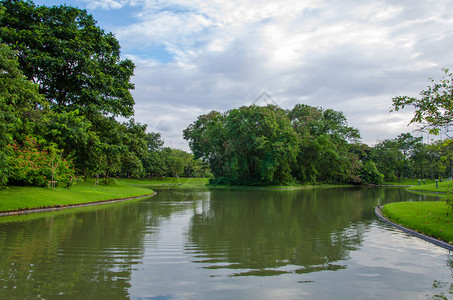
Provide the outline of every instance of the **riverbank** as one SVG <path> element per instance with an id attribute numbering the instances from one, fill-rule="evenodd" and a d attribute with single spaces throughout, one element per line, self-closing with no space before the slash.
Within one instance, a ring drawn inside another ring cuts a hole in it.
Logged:
<path id="1" fill-rule="evenodd" d="M 383 216 L 393 222 L 415 231 L 434 238 L 442 240 L 450 244 L 453 244 L 453 212 L 449 211 L 444 201 L 429 201 L 424 202 L 396 202 L 384 205 L 382 209 Z"/>
<path id="2" fill-rule="evenodd" d="M 453 244 L 453 211 L 446 205 L 446 201 L 451 199 L 453 185 L 452 181 L 437 182 L 433 182 L 429 184 L 414 185 L 405 189 L 411 192 L 425 194 L 439 194 L 440 198 L 445 200 L 438 201 L 420 202 L 399 202 L 387 204 L 382 208 L 382 215 L 393 222 L 431 237 Z"/>
<path id="3" fill-rule="evenodd" d="M 378 206 L 375 209 L 375 213 L 378 218 L 387 223 L 402 231 L 419 238 L 446 249 L 448 250 L 453 251 L 453 244 L 452 244 L 440 239 L 428 236 L 420 232 L 411 229 L 391 221 L 390 219 L 383 215 L 382 211 L 382 207 Z"/>
<path id="4" fill-rule="evenodd" d="M 102 180 L 96 187 L 93 180 L 89 180 L 82 182 L 78 182 L 69 188 L 63 187 L 58 187 L 53 189 L 38 187 L 9 187 L 0 191 L 0 213 L 49 208 L 61 207 L 100 202 L 124 200 L 140 197 L 150 196 L 154 194 L 152 187 L 198 185 L 207 183 L 207 179 L 181 178 L 160 178 L 156 180 L 115 179 L 108 185 L 102 184 Z"/>
<path id="5" fill-rule="evenodd" d="M 356 187 L 358 187 L 355 185 L 345 184 L 341 185 L 337 184 L 338 185 L 332 184 L 307 185 L 301 185 L 279 186 L 246 186 L 248 185 L 240 186 L 227 185 L 211 184 L 206 184 L 206 187 L 210 188 L 221 189 L 233 189 L 256 190 L 286 190 L 303 189 L 324 188 L 322 189 L 333 188 Z"/>
<path id="6" fill-rule="evenodd" d="M 453 189 L 453 181 L 445 181 L 441 182 L 438 182 L 437 186 L 436 188 L 436 183 L 425 184 L 421 183 L 420 187 L 418 184 L 407 188 L 408 191 L 426 193 L 432 193 L 447 194 L 451 194 Z"/>

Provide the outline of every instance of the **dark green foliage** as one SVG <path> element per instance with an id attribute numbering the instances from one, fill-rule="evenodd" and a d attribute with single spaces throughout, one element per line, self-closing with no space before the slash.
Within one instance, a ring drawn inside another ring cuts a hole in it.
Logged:
<path id="1" fill-rule="evenodd" d="M 348 140 L 356 141 L 359 137 L 357 130 L 347 126 L 346 119 L 342 113 L 331 110 L 325 110 L 304 105 L 298 105 L 291 111 L 287 112 L 275 106 L 270 105 L 265 107 L 251 106 L 231 110 L 224 114 L 213 112 L 201 116 L 184 131 L 184 135 L 196 157 L 200 158 L 209 163 L 218 183 L 225 184 L 269 185 L 279 185 L 292 184 L 296 178 L 301 182 L 360 182 L 358 171 L 360 167 L 358 156 L 351 151 Z"/>
<path id="2" fill-rule="evenodd" d="M 184 131 L 184 136 L 188 141 L 196 158 L 201 158 L 208 162 L 218 182 L 233 184 L 262 185 L 275 185 L 292 183 L 291 170 L 291 164 L 295 163 L 295 158 L 298 152 L 297 143 L 297 137 L 285 112 L 281 109 L 274 106 L 259 107 L 254 105 L 231 110 L 224 115 L 217 112 L 213 112 L 201 116 Z"/>
<path id="3" fill-rule="evenodd" d="M 42 111 L 45 106 L 43 99 L 39 94 L 37 86 L 25 78 L 20 70 L 16 55 L 6 44 L 0 42 L 0 187 L 7 183 L 10 170 L 10 153 L 8 146 L 16 135 L 27 134 L 28 129 L 33 121 L 38 120 L 42 114 Z"/>
<path id="4" fill-rule="evenodd" d="M 423 161 L 424 157 L 422 153 L 425 151 L 426 147 L 422 142 L 422 138 L 418 137 L 414 137 L 408 133 L 399 135 L 396 139 L 388 139 L 380 142 L 371 149 L 369 157 L 375 164 L 380 173 L 384 174 L 384 180 L 391 182 L 406 178 L 414 177 L 417 173 L 417 169 L 423 168 Z"/>
<path id="5" fill-rule="evenodd" d="M 115 117 L 120 116 L 128 118 L 133 115 L 133 99 L 129 91 L 134 87 L 130 81 L 135 65 L 129 60 L 120 60 L 120 45 L 112 33 L 106 33 L 97 26 L 93 17 L 83 10 L 67 6 L 35 6 L 32 2 L 19 0 L 1 0 L 0 12 L 0 67 L 0 186 L 6 185 L 8 178 L 17 183 L 43 185 L 49 179 L 49 163 L 56 158 L 45 153 L 59 154 L 60 166 L 54 180 L 65 180 L 75 174 L 72 163 L 85 178 L 90 176 L 103 177 L 107 183 L 113 177 L 170 176 L 180 176 L 186 168 L 188 175 L 192 172 L 203 175 L 209 173 L 189 154 L 182 151 L 162 149 L 163 143 L 159 133 L 146 133 L 146 126 L 129 119 L 124 122 L 117 121 Z M 39 173 L 30 159 L 22 157 L 20 148 L 25 146 L 29 136 L 40 145 L 26 150 L 41 160 Z M 66 166 L 67 172 L 60 168 Z M 13 139 L 18 141 L 13 145 Z"/>
<path id="6" fill-rule="evenodd" d="M 293 168 L 293 173 L 297 180 L 301 182 L 318 183 L 316 182 L 331 183 L 360 183 L 359 171 L 361 167 L 359 157 L 354 151 L 357 147 L 356 145 L 360 137 L 358 130 L 348 126 L 346 118 L 342 112 L 338 112 L 331 109 L 324 110 L 324 109 L 301 104 L 297 104 L 292 110 L 288 111 L 288 115 L 292 123 L 294 129 L 298 135 L 300 152 L 297 157 L 297 163 Z M 351 145 L 349 142 L 355 142 Z"/>
<path id="7" fill-rule="evenodd" d="M 188 142 L 192 152 L 195 158 L 200 158 L 208 163 L 215 177 L 217 178 L 225 176 L 225 171 L 224 164 L 226 157 L 224 150 L 226 139 L 224 129 L 225 116 L 217 111 L 212 111 L 209 113 L 198 117 L 197 121 L 189 125 L 189 127 L 184 130 L 183 135 Z"/>
<path id="8" fill-rule="evenodd" d="M 150 151 L 144 159 L 143 164 L 145 171 L 146 176 L 151 177 L 149 178 L 158 177 L 162 177 L 166 175 L 166 167 L 164 153 L 161 151 Z"/>
<path id="9" fill-rule="evenodd" d="M 2 4 L 6 11 L 0 21 L 0 38 L 18 52 L 19 61 L 21 68 L 27 79 L 39 84 L 40 92 L 54 107 L 65 108 L 72 110 L 79 109 L 84 113 L 98 113 L 116 115 L 127 117 L 133 115 L 133 109 L 134 101 L 129 91 L 134 85 L 129 82 L 135 68 L 131 60 L 120 60 L 120 47 L 118 42 L 111 33 L 106 33 L 96 25 L 96 21 L 86 11 L 68 6 L 36 6 L 30 2 L 14 0 L 3 0 Z"/>
<path id="10" fill-rule="evenodd" d="M 376 167 L 375 163 L 372 161 L 367 161 L 364 165 L 361 171 L 361 176 L 362 180 L 364 183 L 375 184 L 377 185 L 382 183 L 384 178 L 384 175 L 379 172 Z"/>
<path id="11" fill-rule="evenodd" d="M 226 155 L 229 159 L 228 177 L 233 178 L 233 184 L 255 184 L 274 185 L 287 184 L 292 181 L 291 172 L 291 164 L 295 163 L 295 159 L 298 151 L 297 146 L 297 137 L 291 126 L 290 122 L 283 110 L 273 106 L 262 107 L 254 106 L 250 106 L 228 111 L 225 122 L 225 134 L 228 138 L 225 143 L 225 149 Z"/>

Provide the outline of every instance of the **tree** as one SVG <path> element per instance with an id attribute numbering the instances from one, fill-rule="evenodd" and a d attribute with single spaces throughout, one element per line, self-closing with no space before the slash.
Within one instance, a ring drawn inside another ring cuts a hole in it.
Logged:
<path id="1" fill-rule="evenodd" d="M 380 173 L 384 175 L 385 181 L 393 181 L 400 180 L 404 178 L 411 178 L 415 177 L 417 172 L 423 172 L 423 168 L 427 153 L 421 137 L 415 137 L 408 133 L 402 133 L 396 138 L 383 140 L 377 144 L 371 149 L 369 159 L 373 161 Z"/>
<path id="2" fill-rule="evenodd" d="M 356 183 L 360 182 L 359 174 L 360 164 L 358 156 L 355 152 L 360 135 L 358 130 L 348 125 L 346 118 L 342 112 L 335 111 L 331 109 L 324 109 L 317 107 L 313 107 L 303 104 L 298 104 L 291 110 L 287 112 L 293 128 L 297 132 L 300 151 L 297 157 L 297 162 L 293 168 L 293 175 L 301 182 L 329 182 L 333 183 L 340 182 L 351 182 Z"/>
<path id="3" fill-rule="evenodd" d="M 183 137 L 189 142 L 189 146 L 196 159 L 201 159 L 209 164 L 214 176 L 217 178 L 225 176 L 225 171 L 224 164 L 226 160 L 226 154 L 224 150 L 226 145 L 226 140 L 224 127 L 225 115 L 216 111 L 212 111 L 209 113 L 198 117 L 196 121 L 189 125 L 183 132 Z"/>
<path id="4" fill-rule="evenodd" d="M 357 144 L 360 137 L 358 130 L 349 126 L 343 113 L 332 110 L 313 107 L 306 105 L 298 104 L 292 110 L 286 111 L 272 105 L 261 107 L 254 105 L 231 110 L 223 114 L 215 111 L 201 116 L 184 131 L 184 138 L 189 141 L 189 145 L 196 158 L 200 158 L 209 163 L 217 182 L 229 184 L 270 185 L 290 184 L 296 179 L 301 182 L 360 182 L 359 170 L 361 166 L 357 152 L 361 149 Z"/>
<path id="5" fill-rule="evenodd" d="M 142 158 L 142 162 L 146 176 L 152 177 L 157 176 L 164 176 L 166 172 L 165 160 L 164 155 L 162 149 L 164 142 L 161 137 L 160 133 L 151 132 L 146 134 L 145 139 L 147 147 L 146 154 Z"/>
<path id="6" fill-rule="evenodd" d="M 393 98 L 393 111 L 398 111 L 405 108 L 407 106 L 411 107 L 415 110 L 414 115 L 409 124 L 416 123 L 420 124 L 421 126 L 419 130 L 428 132 L 437 135 L 442 132 L 448 136 L 448 128 L 452 125 L 453 117 L 453 74 L 447 69 L 443 69 L 444 76 L 439 83 L 430 78 L 431 84 L 427 89 L 420 92 L 420 98 L 404 96 L 400 96 Z"/>
<path id="7" fill-rule="evenodd" d="M 156 133 L 152 132 L 146 134 L 147 150 L 152 152 L 161 150 L 164 144 L 164 141 L 163 141 L 160 133 Z"/>
<path id="8" fill-rule="evenodd" d="M 347 120 L 343 113 L 341 112 L 330 109 L 324 109 L 303 104 L 297 104 L 292 110 L 288 111 L 288 116 L 292 123 L 293 128 L 297 131 L 300 136 L 304 138 L 309 138 L 328 134 L 338 140 L 345 140 L 349 142 L 355 142 L 360 139 L 360 135 L 358 129 L 348 126 Z"/>
<path id="9" fill-rule="evenodd" d="M 270 185 L 287 184 L 292 181 L 291 172 L 291 165 L 295 162 L 295 158 L 298 151 L 296 135 L 284 110 L 272 105 L 261 107 L 255 105 L 231 110 L 224 114 L 214 111 L 206 115 L 201 116 L 184 131 L 184 138 L 187 139 L 196 159 L 200 158 L 209 163 L 214 175 L 218 181 L 233 184 L 263 184 Z"/>
<path id="10" fill-rule="evenodd" d="M 435 141 L 426 147 L 427 149 L 428 170 L 431 178 L 437 178 L 450 176 L 452 171 L 453 163 L 453 139 L 446 139 L 444 140 L 439 140 Z"/>
<path id="11" fill-rule="evenodd" d="M 157 176 L 161 176 L 159 177 L 165 176 L 166 172 L 166 163 L 163 151 L 149 151 L 145 157 L 142 162 L 145 170 L 145 174 L 151 178 Z"/>
<path id="12" fill-rule="evenodd" d="M 381 184 L 384 178 L 384 175 L 380 173 L 377 169 L 375 164 L 373 161 L 369 160 L 364 165 L 361 171 L 361 177 L 363 182 L 373 184 Z"/>
<path id="13" fill-rule="evenodd" d="M 4 15 L 0 20 L 0 38 L 17 52 L 21 68 L 27 79 L 39 84 L 40 91 L 54 108 L 60 110 L 73 110 L 78 109 L 85 114 L 100 114 L 127 117 L 133 115 L 133 109 L 134 101 L 130 93 L 134 86 L 130 81 L 134 68 L 132 61 L 120 59 L 120 45 L 112 33 L 106 33 L 96 25 L 96 21 L 84 10 L 68 6 L 36 6 L 31 2 L 19 0 L 2 0 L 2 4 L 5 9 Z"/>
<path id="14" fill-rule="evenodd" d="M 298 152 L 297 141 L 297 137 L 284 110 L 272 105 L 261 107 L 252 105 L 248 107 L 243 107 L 229 111 L 225 123 L 225 135 L 227 138 L 225 145 L 225 152 L 229 160 L 229 169 L 230 175 L 237 183 L 246 184 L 257 184 L 274 185 L 287 184 L 292 181 L 291 172 L 291 166 L 295 161 L 296 156 Z"/>
<path id="15" fill-rule="evenodd" d="M 12 51 L 6 44 L 0 42 L 0 186 L 6 185 L 8 179 L 9 157 L 13 153 L 9 153 L 8 146 L 12 141 L 17 132 L 23 132 L 23 127 L 27 122 L 27 120 L 34 120 L 39 117 L 45 104 L 42 97 L 38 94 L 38 86 L 27 80 L 22 73 L 19 68 L 16 52 Z"/>

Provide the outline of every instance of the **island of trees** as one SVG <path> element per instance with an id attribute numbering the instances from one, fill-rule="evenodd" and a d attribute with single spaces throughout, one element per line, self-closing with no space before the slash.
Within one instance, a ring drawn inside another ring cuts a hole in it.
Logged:
<path id="1" fill-rule="evenodd" d="M 200 117 L 184 130 L 183 136 L 188 142 L 193 154 L 163 146 L 161 133 L 147 132 L 146 125 L 134 121 L 134 100 L 130 92 L 134 87 L 131 81 L 135 67 L 133 61 L 120 58 L 120 46 L 114 35 L 99 28 L 92 16 L 84 10 L 68 6 L 36 6 L 31 1 L 17 0 L 1 0 L 0 12 L 0 186 L 13 185 L 30 185 L 45 186 L 53 182 L 66 185 L 79 176 L 86 178 L 181 176 L 213 177 L 215 183 L 235 185 L 283 185 L 325 183 L 379 184 L 383 182 L 393 182 L 407 178 L 439 178 L 451 175 L 453 152 L 451 138 L 424 144 L 422 138 L 406 132 L 371 146 L 362 143 L 359 130 L 350 126 L 344 114 L 339 111 L 299 104 L 287 110 L 274 106 L 245 106 L 225 112 L 213 111 Z M 451 100 L 452 96 L 451 74 L 446 70 L 446 77 L 422 93 L 422 98 L 397 97 L 393 100 L 395 111 L 411 105 L 417 110 L 412 122 L 423 124 L 422 128 L 436 134 L 449 126 L 452 118 Z"/>

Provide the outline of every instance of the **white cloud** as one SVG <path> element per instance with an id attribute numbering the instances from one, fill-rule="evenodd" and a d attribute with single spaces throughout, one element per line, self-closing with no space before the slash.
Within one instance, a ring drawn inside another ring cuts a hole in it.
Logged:
<path id="1" fill-rule="evenodd" d="M 138 1 L 116 0 L 90 2 L 92 7 L 111 9 L 135 5 L 137 11 L 135 24 L 111 29 L 120 41 L 125 56 L 133 57 L 137 67 L 135 79 L 136 89 L 135 93 L 137 120 L 149 124 L 151 130 L 163 130 L 161 135 L 171 137 L 173 143 L 188 148 L 182 138 L 182 130 L 195 120 L 198 115 L 213 109 L 222 111 L 251 103 L 265 89 L 285 108 L 290 108 L 299 102 L 344 111 L 351 125 L 360 128 L 364 142 L 373 143 L 378 139 L 393 138 L 400 133 L 410 131 L 406 125 L 410 118 L 410 112 L 389 113 L 392 97 L 403 95 L 416 96 L 428 83 L 428 77 L 440 78 L 442 67 L 451 67 L 453 60 L 453 18 L 449 15 L 452 0 L 426 1 L 389 1 L 321 0 L 317 1 L 219 0 L 206 1 L 202 0 L 144 0 Z M 151 58 L 145 49 L 160 43 L 174 57 L 170 63 L 163 63 Z"/>
<path id="2" fill-rule="evenodd" d="M 120 9 L 128 5 L 136 5 L 137 3 L 136 2 L 138 1 L 124 0 L 82 0 L 87 3 L 87 8 L 92 9 L 96 9 L 98 8 L 110 10 L 111 9 Z"/>

